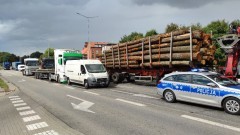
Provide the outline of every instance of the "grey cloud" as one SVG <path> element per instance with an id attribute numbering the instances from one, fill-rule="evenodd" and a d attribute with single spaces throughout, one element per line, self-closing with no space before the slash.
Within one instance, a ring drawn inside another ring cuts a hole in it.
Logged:
<path id="1" fill-rule="evenodd" d="M 146 5 L 161 4 L 168 5 L 172 7 L 181 8 L 181 9 L 184 8 L 196 8 L 201 7 L 210 3 L 214 3 L 218 4 L 216 3 L 224 1 L 226 0 L 132 0 L 135 4 L 140 5 Z M 228 2 L 232 1 L 236 1 L 234 0 L 228 0 Z"/>

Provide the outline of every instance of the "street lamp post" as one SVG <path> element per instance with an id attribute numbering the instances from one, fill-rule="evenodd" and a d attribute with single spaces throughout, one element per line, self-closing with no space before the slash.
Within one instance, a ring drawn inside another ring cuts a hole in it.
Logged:
<path id="1" fill-rule="evenodd" d="M 90 31 L 89 33 L 90 26 L 89 22 L 90 24 L 90 19 L 97 18 L 99 16 L 86 16 L 80 13 L 75 13 L 87 19 L 88 25 L 88 43 L 89 41 L 89 37 Z"/>

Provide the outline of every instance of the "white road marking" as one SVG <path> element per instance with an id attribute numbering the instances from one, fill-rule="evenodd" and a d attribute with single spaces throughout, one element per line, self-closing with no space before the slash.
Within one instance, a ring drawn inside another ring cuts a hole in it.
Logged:
<path id="1" fill-rule="evenodd" d="M 48 124 L 45 122 L 39 122 L 41 123 L 29 124 L 31 125 L 26 125 L 27 129 L 30 131 L 42 128 L 47 127 L 48 127 Z"/>
<path id="2" fill-rule="evenodd" d="M 74 88 L 69 86 L 65 86 L 66 88 L 71 89 L 76 89 Z"/>
<path id="3" fill-rule="evenodd" d="M 19 111 L 23 110 L 32 109 L 28 106 L 24 106 L 26 107 L 21 107 L 15 109 Z"/>
<path id="4" fill-rule="evenodd" d="M 158 98 L 146 95 L 142 94 L 134 94 L 133 96 L 141 97 L 154 99 L 161 99 L 159 98 Z"/>
<path id="5" fill-rule="evenodd" d="M 20 103 L 18 104 L 14 104 L 15 107 L 22 106 L 28 105 L 25 103 Z"/>
<path id="6" fill-rule="evenodd" d="M 25 101 L 21 100 L 16 100 L 11 102 L 14 104 L 17 103 L 23 103 Z"/>
<path id="7" fill-rule="evenodd" d="M 19 96 L 9 96 L 9 98 L 19 98 Z"/>
<path id="8" fill-rule="evenodd" d="M 228 129 L 235 131 L 240 132 L 240 128 L 235 127 L 219 123 L 203 119 L 191 116 L 185 115 L 181 115 L 181 117 L 196 121 L 204 123 L 215 126 L 223 128 Z"/>
<path id="9" fill-rule="evenodd" d="M 33 114 L 37 113 L 33 110 L 31 110 L 29 111 L 20 112 L 18 113 L 22 116 Z"/>
<path id="10" fill-rule="evenodd" d="M 84 100 L 77 97 L 72 96 L 70 95 L 66 95 L 69 97 L 82 101 L 81 103 L 77 105 L 73 103 L 71 103 L 72 107 L 75 109 L 87 112 L 94 113 L 96 113 L 88 109 L 91 107 L 91 106 L 95 104 L 95 103 Z"/>
<path id="11" fill-rule="evenodd" d="M 122 93 L 132 95 L 138 97 L 150 98 L 155 99 L 161 99 L 159 98 L 158 98 L 150 96 L 143 94 L 137 94 L 129 92 L 122 91 L 118 90 L 110 90 L 115 92 Z"/>
<path id="12" fill-rule="evenodd" d="M 11 101 L 20 100 L 22 99 L 20 98 L 14 98 L 10 99 Z"/>
<path id="13" fill-rule="evenodd" d="M 21 79 L 23 80 L 19 80 L 18 82 L 25 82 L 27 80 Z"/>
<path id="14" fill-rule="evenodd" d="M 120 101 L 134 105 L 141 106 L 141 107 L 146 106 L 146 105 L 139 103 L 135 102 L 122 99 L 118 98 L 116 99 L 114 99 Z"/>
<path id="15" fill-rule="evenodd" d="M 132 89 L 133 87 L 126 86 L 118 85 L 116 86 L 120 88 L 125 88 Z"/>
<path id="16" fill-rule="evenodd" d="M 88 91 L 83 91 L 83 92 L 95 95 L 99 95 L 100 94 Z"/>
<path id="17" fill-rule="evenodd" d="M 52 130 L 48 130 L 50 131 L 47 131 L 35 134 L 33 135 L 59 135 L 56 131 Z"/>
<path id="18" fill-rule="evenodd" d="M 129 95 L 133 95 L 134 93 L 127 92 L 123 91 L 115 90 L 110 90 L 112 91 L 120 93 L 129 94 Z"/>
<path id="19" fill-rule="evenodd" d="M 28 122 L 41 119 L 39 115 L 33 115 L 35 116 L 31 116 L 22 118 L 24 122 Z"/>

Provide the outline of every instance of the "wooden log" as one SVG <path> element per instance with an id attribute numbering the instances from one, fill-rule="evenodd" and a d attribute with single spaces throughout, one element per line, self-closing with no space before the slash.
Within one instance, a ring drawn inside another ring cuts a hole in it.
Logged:
<path id="1" fill-rule="evenodd" d="M 148 63 L 143 63 L 143 66 L 147 67 L 151 65 L 155 67 L 160 66 L 169 66 L 170 64 L 171 63 L 168 61 L 162 61 L 158 62 L 152 62 L 152 64 Z M 172 61 L 171 65 L 172 64 L 173 65 L 188 65 L 191 63 L 188 61 Z"/>
<path id="2" fill-rule="evenodd" d="M 173 42 L 173 47 L 182 46 L 190 45 L 190 40 L 185 40 L 183 41 L 179 41 Z M 164 43 L 162 44 L 155 44 L 151 45 L 151 46 L 152 49 L 156 49 L 160 47 L 163 48 L 169 47 L 170 45 L 170 43 Z M 133 52 L 137 51 L 142 50 L 142 45 L 140 44 L 136 45 L 134 45 L 134 48 L 132 48 L 133 46 L 130 47 L 130 45 L 128 49 L 129 52 Z M 192 41 L 194 45 L 198 45 L 200 48 L 202 44 L 197 39 L 193 39 L 193 41 Z M 150 46 L 146 45 L 144 46 L 144 50 L 146 50 L 150 48 L 148 47 Z M 124 51 L 120 51 L 120 53 L 125 53 L 125 48 L 123 48 L 119 49 Z M 107 56 L 111 55 L 111 52 L 107 51 L 106 50 L 106 54 Z M 114 51 L 114 55 L 115 53 L 117 56 L 117 52 L 118 52 L 116 48 Z"/>
<path id="3" fill-rule="evenodd" d="M 178 41 L 189 40 L 190 38 L 190 33 L 185 34 L 176 36 L 173 37 L 173 41 L 176 41 L 174 42 Z M 202 32 L 198 31 L 194 31 L 192 34 L 192 38 L 195 39 L 201 39 L 202 35 Z M 170 37 L 166 37 L 168 38 L 161 38 L 161 43 L 170 43 Z M 159 41 L 160 37 L 159 39 L 159 36 L 155 36 L 151 37 L 151 42 L 154 42 Z M 127 43 L 129 44 L 128 48 L 133 45 L 137 44 L 141 44 L 140 39 L 139 41 L 134 44 Z M 144 41 L 144 44 L 148 44 L 148 40 L 146 39 L 142 39 L 141 41 Z M 122 48 L 122 47 L 126 47 L 126 44 L 120 44 L 119 47 Z M 106 50 L 106 54 L 107 53 L 111 52 L 111 50 Z M 114 45 L 113 48 L 117 48 L 118 46 L 116 45 Z M 121 48 L 120 50 L 122 50 Z"/>
<path id="4" fill-rule="evenodd" d="M 128 68 L 126 67 L 131 68 L 140 68 L 140 65 L 122 65 L 118 66 L 120 65 L 115 65 L 114 67 L 117 68 L 121 67 L 122 68 Z M 105 67 L 109 68 L 113 68 L 113 67 L 113 65 L 105 65 Z"/>
<path id="5" fill-rule="evenodd" d="M 173 53 L 172 56 L 172 60 L 186 60 L 190 59 L 190 53 Z M 155 60 L 169 60 L 170 58 L 169 54 L 165 54 L 157 55 L 159 54 L 154 54 L 153 56 L 152 54 L 152 59 Z M 194 53 L 193 54 L 193 60 L 197 61 L 201 61 L 202 57 L 202 55 L 198 52 Z M 133 60 L 141 61 L 142 60 L 142 56 L 130 56 L 128 57 L 130 61 Z M 144 60 L 149 60 L 150 58 L 149 54 L 148 56 L 147 54 L 145 57 L 144 55 Z M 121 61 L 126 61 L 126 57 L 121 57 L 121 59 L 120 57 Z M 114 60 L 110 59 L 107 59 L 106 61 L 108 62 L 112 62 Z M 117 61 L 119 59 L 115 58 L 114 61 Z M 105 59 L 102 60 L 105 62 L 105 60 Z"/>
<path id="6" fill-rule="evenodd" d="M 128 61 L 129 64 L 133 65 L 134 64 L 138 64 L 138 62 L 136 61 Z M 127 65 L 127 62 L 125 61 L 121 61 L 120 64 L 123 65 Z M 113 62 L 108 62 L 105 64 L 109 65 L 113 65 Z M 119 62 L 117 61 L 115 61 L 116 64 L 114 65 L 119 65 Z M 104 60 L 104 62 L 105 62 L 105 61 Z"/>
<path id="7" fill-rule="evenodd" d="M 190 52 L 190 46 L 183 46 L 179 47 L 173 47 L 172 51 L 174 52 L 172 53 L 183 52 Z M 159 49 L 152 49 L 152 54 L 158 54 L 159 52 L 162 53 L 168 53 L 170 52 L 170 48 L 159 48 L 161 49 L 157 48 Z M 142 52 L 143 51 L 138 51 L 136 52 L 128 53 L 129 56 L 133 56 L 142 55 Z M 193 52 L 197 52 L 200 51 L 200 47 L 197 45 L 193 45 Z M 145 54 L 149 54 L 149 50 L 145 50 L 143 53 Z M 123 57 L 125 54 L 126 53 L 122 53 L 119 55 Z M 107 57 L 111 57 L 111 54 L 108 54 Z"/>

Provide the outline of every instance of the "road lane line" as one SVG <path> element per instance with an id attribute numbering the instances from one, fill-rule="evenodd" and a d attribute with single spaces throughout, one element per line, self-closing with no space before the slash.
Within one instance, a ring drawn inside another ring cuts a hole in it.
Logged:
<path id="1" fill-rule="evenodd" d="M 26 125 L 27 129 L 30 131 L 42 128 L 47 127 L 48 127 L 48 124 L 45 122 L 39 122 L 41 123 L 29 124 L 31 125 Z"/>
<path id="2" fill-rule="evenodd" d="M 58 132 L 57 132 L 53 130 L 49 130 L 47 131 L 35 134 L 33 135 L 59 135 Z"/>
<path id="3" fill-rule="evenodd" d="M 81 101 L 87 101 L 80 98 L 69 95 L 66 96 L 70 97 Z"/>
<path id="4" fill-rule="evenodd" d="M 71 89 L 76 89 L 74 88 L 69 86 L 65 86 L 66 88 Z"/>
<path id="5" fill-rule="evenodd" d="M 28 106 L 24 106 L 26 107 L 21 107 L 15 109 L 19 111 L 23 110 L 32 109 Z"/>
<path id="6" fill-rule="evenodd" d="M 115 92 L 122 93 L 132 95 L 136 94 L 135 93 L 125 92 L 126 91 L 114 90 L 110 90 Z"/>
<path id="7" fill-rule="evenodd" d="M 11 101 L 20 100 L 22 99 L 20 98 L 14 98 L 10 99 Z"/>
<path id="8" fill-rule="evenodd" d="M 22 118 L 24 122 L 28 122 L 41 119 L 39 115 L 33 115 L 35 116 L 31 116 Z"/>
<path id="9" fill-rule="evenodd" d="M 11 102 L 14 104 L 17 103 L 23 103 L 25 101 L 21 100 L 16 100 Z"/>
<path id="10" fill-rule="evenodd" d="M 141 107 L 146 106 L 146 105 L 139 103 L 135 102 L 122 99 L 118 98 L 116 99 L 114 99 L 120 101 L 134 105 L 141 106 Z"/>
<path id="11" fill-rule="evenodd" d="M 192 120 L 204 123 L 215 126 L 223 128 L 228 129 L 235 131 L 240 132 L 240 128 L 235 127 L 219 123 L 203 119 L 187 115 L 181 115 L 181 117 Z"/>
<path id="12" fill-rule="evenodd" d="M 155 99 L 161 99 L 159 98 L 155 98 L 157 97 L 150 96 L 143 94 L 134 94 L 133 96 L 146 98 Z"/>
<path id="13" fill-rule="evenodd" d="M 83 92 L 95 95 L 99 95 L 100 94 L 88 91 L 83 91 Z"/>
<path id="14" fill-rule="evenodd" d="M 19 96 L 9 96 L 9 98 L 19 98 Z"/>
<path id="15" fill-rule="evenodd" d="M 22 106 L 28 105 L 25 103 L 20 103 L 18 104 L 14 104 L 15 107 Z"/>
<path id="16" fill-rule="evenodd" d="M 37 113 L 33 110 L 29 110 L 31 111 L 26 111 L 20 112 L 18 113 L 22 116 L 25 116 L 28 115 Z"/>
<path id="17" fill-rule="evenodd" d="M 118 88 L 125 88 L 132 89 L 134 87 L 125 86 L 117 85 Z"/>

